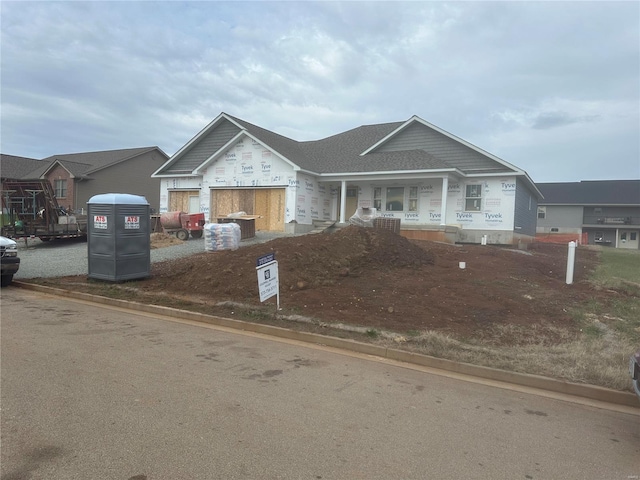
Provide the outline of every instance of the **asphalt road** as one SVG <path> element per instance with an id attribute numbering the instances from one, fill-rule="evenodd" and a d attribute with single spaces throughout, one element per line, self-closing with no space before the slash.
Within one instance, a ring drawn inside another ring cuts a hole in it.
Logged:
<path id="1" fill-rule="evenodd" d="M 131 480 L 184 479 L 636 479 L 640 477 L 640 415 L 592 407 L 454 379 L 367 358 L 339 354 L 317 346 L 308 346 L 207 326 L 179 323 L 157 316 L 138 314 L 111 307 L 102 307 L 11 287 L 2 290 L 0 301 L 2 319 L 1 352 L 1 480 L 72 479 L 114 479 Z"/>

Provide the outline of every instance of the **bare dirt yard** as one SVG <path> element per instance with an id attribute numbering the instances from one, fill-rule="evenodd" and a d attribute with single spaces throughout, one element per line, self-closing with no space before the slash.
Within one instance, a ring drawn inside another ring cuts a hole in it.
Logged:
<path id="1" fill-rule="evenodd" d="M 256 258 L 273 251 L 279 264 L 280 300 L 283 311 L 306 315 L 329 323 L 336 322 L 405 334 L 433 330 L 461 338 L 480 336 L 496 325 L 536 326 L 538 332 L 556 325 L 577 332 L 580 328 L 571 313 L 573 308 L 595 297 L 605 301 L 618 293 L 596 289 L 584 280 L 597 263 L 597 252 L 581 248 L 577 257 L 574 285 L 565 284 L 567 248 L 562 245 L 537 244 L 525 250 L 496 246 L 454 245 L 422 241 L 411 241 L 390 231 L 349 226 L 334 233 L 314 234 L 276 239 L 266 243 L 243 247 L 234 251 L 204 252 L 190 257 L 152 265 L 151 278 L 131 283 L 139 295 L 155 296 L 212 305 L 226 300 L 259 307 L 256 268 Z M 102 283 L 77 277 L 56 278 L 58 285 L 73 284 L 74 289 L 85 290 Z M 174 239 L 158 235 L 153 243 L 155 248 L 174 243 Z M 507 344 L 523 340 L 502 335 L 500 342 Z M 460 269 L 460 262 L 465 262 L 466 268 Z M 276 302 L 273 298 L 265 304 Z"/>

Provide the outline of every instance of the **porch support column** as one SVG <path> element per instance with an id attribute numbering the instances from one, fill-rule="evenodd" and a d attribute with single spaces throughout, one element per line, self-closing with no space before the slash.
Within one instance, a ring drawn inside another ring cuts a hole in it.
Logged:
<path id="1" fill-rule="evenodd" d="M 448 185 L 448 176 L 444 176 L 442 180 L 442 188 L 441 211 L 441 221 L 440 225 L 442 226 L 446 225 L 446 213 L 447 207 Z"/>
<path id="2" fill-rule="evenodd" d="M 341 224 L 345 223 L 346 200 L 347 192 L 346 193 L 347 186 L 346 181 L 342 181 L 341 183 L 340 198 L 340 214 L 339 223 Z"/>

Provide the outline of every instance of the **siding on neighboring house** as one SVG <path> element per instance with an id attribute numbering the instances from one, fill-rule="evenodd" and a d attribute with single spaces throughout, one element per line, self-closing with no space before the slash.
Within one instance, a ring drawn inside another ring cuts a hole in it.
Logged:
<path id="1" fill-rule="evenodd" d="M 83 179 L 76 182 L 76 205 L 73 209 L 87 208 L 86 204 L 91 197 L 95 195 L 109 193 L 125 193 L 135 195 L 144 196 L 154 211 L 159 211 L 160 205 L 160 179 L 150 178 L 151 174 L 167 159 L 153 150 L 136 157 L 131 161 L 120 162 L 104 168 L 91 174 L 89 179 Z M 139 181 L 144 178 L 144 182 Z"/>
<path id="2" fill-rule="evenodd" d="M 548 233 L 581 233 L 582 229 L 583 211 L 583 206 L 546 206 L 545 219 L 537 219 L 537 233 L 541 234 Z"/>
<path id="3" fill-rule="evenodd" d="M 448 163 L 464 170 L 488 169 L 496 172 L 497 166 L 495 162 L 466 146 L 419 123 L 414 123 L 376 149 L 375 152 L 387 152 L 413 150 L 424 150 L 438 158 L 446 158 Z"/>
<path id="4" fill-rule="evenodd" d="M 583 223 L 588 225 L 601 224 L 613 225 L 614 224 L 633 224 L 636 226 L 640 225 L 640 207 L 611 206 L 601 207 L 588 207 L 584 206 L 584 214 Z"/>

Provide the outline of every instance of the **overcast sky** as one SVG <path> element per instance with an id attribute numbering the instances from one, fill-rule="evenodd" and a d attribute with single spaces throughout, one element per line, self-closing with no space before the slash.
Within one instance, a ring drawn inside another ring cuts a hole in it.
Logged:
<path id="1" fill-rule="evenodd" d="M 640 178 L 640 2 L 49 2 L 1 2 L 1 152 L 36 159 L 56 154 L 138 147 L 157 145 L 171 156 L 222 111 L 296 140 L 316 140 L 366 124 L 404 121 L 415 115 L 527 171 L 535 182 Z"/>

